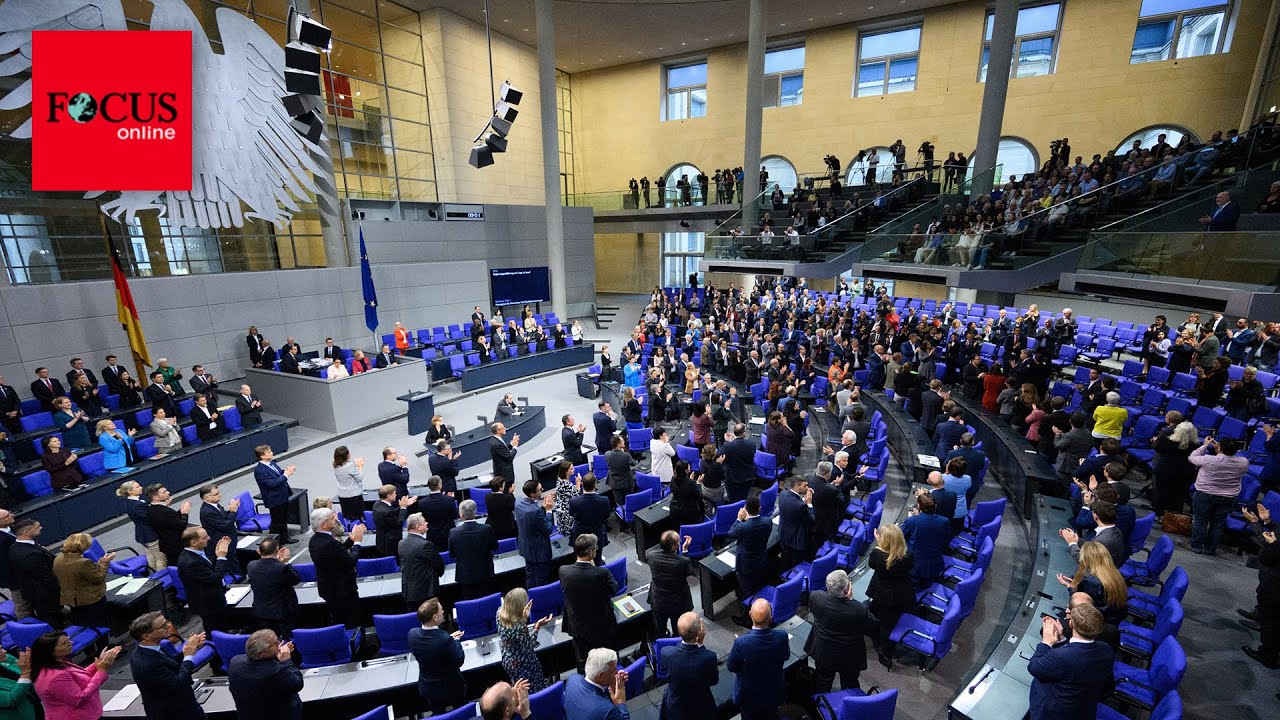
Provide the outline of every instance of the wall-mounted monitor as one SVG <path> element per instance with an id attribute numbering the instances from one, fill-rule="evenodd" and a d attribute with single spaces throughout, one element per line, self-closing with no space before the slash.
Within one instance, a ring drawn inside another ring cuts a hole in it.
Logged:
<path id="1" fill-rule="evenodd" d="M 517 305 L 550 302 L 549 267 L 543 267 L 503 268 L 490 270 L 492 301 L 495 306 Z"/>

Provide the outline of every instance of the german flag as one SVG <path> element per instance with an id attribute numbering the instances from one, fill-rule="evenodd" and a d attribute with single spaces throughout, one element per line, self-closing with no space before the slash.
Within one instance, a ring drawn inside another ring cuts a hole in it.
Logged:
<path id="1" fill-rule="evenodd" d="M 128 284 L 123 263 L 115 246 L 106 220 L 100 212 L 99 217 L 111 264 L 117 307 L 118 318 L 128 338 L 134 359 L 139 368 L 152 366 L 138 314 Z"/>

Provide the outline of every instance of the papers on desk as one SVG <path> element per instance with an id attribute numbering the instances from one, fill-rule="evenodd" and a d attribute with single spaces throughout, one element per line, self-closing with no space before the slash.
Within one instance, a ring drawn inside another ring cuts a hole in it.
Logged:
<path id="1" fill-rule="evenodd" d="M 748 424 L 757 425 L 764 425 L 766 421 L 766 418 L 762 416 L 758 416 L 750 419 Z"/>
<path id="2" fill-rule="evenodd" d="M 643 612 L 643 607 L 638 604 L 630 594 L 628 594 L 614 600 L 615 606 L 623 613 L 626 618 L 630 618 Z"/>
<path id="3" fill-rule="evenodd" d="M 475 478 L 483 484 L 487 484 L 491 480 L 493 476 L 491 473 L 477 475 Z"/>
<path id="4" fill-rule="evenodd" d="M 129 684 L 116 693 L 108 702 L 103 705 L 104 712 L 121 711 L 125 710 L 130 707 L 135 700 L 140 696 L 140 688 L 135 684 Z"/>
<path id="5" fill-rule="evenodd" d="M 119 586 L 128 582 L 131 578 L 127 576 L 121 576 L 112 579 L 106 582 L 105 585 L 106 590 L 110 591 Z"/>
<path id="6" fill-rule="evenodd" d="M 224 595 L 228 606 L 233 606 L 237 604 L 246 597 L 250 590 L 248 586 L 229 587 Z"/>
<path id="7" fill-rule="evenodd" d="M 129 596 L 141 589 L 147 583 L 147 578 L 126 578 L 125 581 L 117 586 L 115 591 L 118 596 Z"/>
<path id="8" fill-rule="evenodd" d="M 940 468 L 940 464 L 936 456 L 925 454 L 917 454 L 917 463 L 923 466 L 933 468 Z"/>
<path id="9" fill-rule="evenodd" d="M 460 642 L 464 650 L 473 648 L 477 647 L 477 641 L 473 640 L 464 640 Z"/>
<path id="10" fill-rule="evenodd" d="M 260 536 L 254 535 L 248 535 L 240 538 L 237 543 L 237 549 L 245 549 L 247 548 L 256 541 L 260 539 Z"/>
<path id="11" fill-rule="evenodd" d="M 159 453 L 147 459 L 151 460 L 158 460 L 167 457 L 168 453 Z"/>
<path id="12" fill-rule="evenodd" d="M 715 556 L 721 561 L 731 567 L 735 567 L 736 555 L 731 551 L 727 550 Z"/>

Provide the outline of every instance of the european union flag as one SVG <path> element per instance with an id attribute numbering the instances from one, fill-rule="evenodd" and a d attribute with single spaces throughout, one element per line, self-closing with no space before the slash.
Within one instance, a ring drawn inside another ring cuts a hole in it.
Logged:
<path id="1" fill-rule="evenodd" d="M 361 226 L 359 241 L 364 309 L 365 313 L 366 325 L 371 332 L 376 332 L 378 325 L 377 301 L 376 292 L 374 285 L 362 227 Z"/>

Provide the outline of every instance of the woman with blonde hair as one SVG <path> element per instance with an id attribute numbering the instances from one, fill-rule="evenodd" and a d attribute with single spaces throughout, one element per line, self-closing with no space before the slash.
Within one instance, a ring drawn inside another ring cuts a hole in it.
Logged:
<path id="1" fill-rule="evenodd" d="M 63 542 L 61 553 L 54 559 L 53 570 L 58 579 L 61 592 L 61 604 L 70 607 L 72 622 L 83 627 L 106 627 L 109 621 L 107 604 L 105 600 L 106 588 L 105 583 L 109 564 L 115 553 L 106 553 L 95 562 L 84 557 L 84 553 L 92 547 L 92 537 L 87 533 L 74 533 Z"/>
<path id="2" fill-rule="evenodd" d="M 135 540 L 144 547 L 150 569 L 154 572 L 165 569 L 167 565 L 167 557 L 159 550 L 158 537 L 147 516 L 147 511 L 149 504 L 143 496 L 143 486 L 137 482 L 132 480 L 121 483 L 116 492 L 117 496 L 126 500 L 125 511 L 135 525 Z"/>
<path id="3" fill-rule="evenodd" d="M 102 419 L 96 425 L 95 430 L 98 437 L 98 441 L 103 451 L 103 467 L 107 470 L 113 470 L 127 466 L 133 451 L 134 436 L 138 430 L 132 429 L 122 434 L 112 420 Z"/>
<path id="4" fill-rule="evenodd" d="M 869 557 L 869 564 L 874 573 L 867 590 L 872 612 L 879 622 L 878 653 L 880 662 L 887 668 L 892 666 L 893 650 L 890 646 L 889 636 L 901 615 L 916 605 L 911 576 L 914 558 L 909 551 L 901 528 L 894 524 L 886 524 L 873 531 L 876 544 Z"/>
<path id="5" fill-rule="evenodd" d="M 453 434 L 449 427 L 445 424 L 444 419 L 441 415 L 434 415 L 431 421 L 431 427 L 427 430 L 426 441 L 427 446 L 434 446 L 438 440 L 443 439 L 452 442 Z"/>
<path id="6" fill-rule="evenodd" d="M 497 614 L 498 633 L 501 651 L 501 662 L 512 683 L 522 678 L 528 680 L 530 694 L 546 688 L 548 683 L 536 652 L 539 642 L 537 635 L 541 628 L 553 619 L 552 614 L 537 620 L 531 629 L 529 625 L 529 615 L 532 608 L 532 603 L 525 588 L 516 587 L 506 593 Z"/>
<path id="7" fill-rule="evenodd" d="M 1073 578 L 1058 573 L 1057 580 L 1072 592 L 1084 592 L 1091 597 L 1096 608 L 1100 610 L 1108 623 L 1117 624 L 1124 620 L 1127 615 L 1127 588 L 1124 578 L 1116 568 L 1109 552 L 1105 546 L 1097 542 L 1089 541 L 1081 544 L 1078 569 Z"/>

